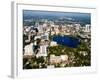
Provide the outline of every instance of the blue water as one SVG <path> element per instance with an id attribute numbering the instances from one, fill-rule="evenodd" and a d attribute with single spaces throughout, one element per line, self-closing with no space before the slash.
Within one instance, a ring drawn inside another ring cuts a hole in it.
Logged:
<path id="1" fill-rule="evenodd" d="M 71 37 L 65 36 L 54 36 L 53 39 L 53 41 L 57 42 L 57 44 L 60 44 L 68 47 L 75 48 L 79 45 L 80 41 L 79 43 L 79 39 Z"/>

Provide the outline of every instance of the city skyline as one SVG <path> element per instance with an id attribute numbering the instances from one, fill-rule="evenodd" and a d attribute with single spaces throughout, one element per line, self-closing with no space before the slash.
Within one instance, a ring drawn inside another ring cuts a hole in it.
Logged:
<path id="1" fill-rule="evenodd" d="M 55 11 L 57 12 L 53 11 L 46 11 L 32 10 L 23 10 L 23 21 L 26 22 L 24 21 L 29 20 L 31 22 L 35 20 L 38 20 L 36 21 L 44 19 L 47 20 L 56 21 L 60 20 L 58 21 L 62 21 L 65 22 L 63 21 L 67 22 L 71 22 L 74 23 L 72 22 L 76 23 L 80 23 L 81 25 L 90 24 L 91 24 L 91 14 L 89 13 L 85 13 L 71 12 L 59 12 Z"/>

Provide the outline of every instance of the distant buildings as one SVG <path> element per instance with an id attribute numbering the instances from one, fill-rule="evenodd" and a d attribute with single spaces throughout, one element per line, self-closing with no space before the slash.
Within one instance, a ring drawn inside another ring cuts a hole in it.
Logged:
<path id="1" fill-rule="evenodd" d="M 40 25 L 37 21 L 35 24 L 35 28 L 37 28 L 39 32 L 39 33 L 43 33 L 43 25 Z"/>
<path id="2" fill-rule="evenodd" d="M 77 32 L 80 30 L 81 26 L 80 24 L 74 24 L 75 27 Z"/>
<path id="3" fill-rule="evenodd" d="M 83 28 L 82 26 L 82 31 L 85 32 L 89 33 L 90 31 L 91 33 L 91 25 L 90 24 L 86 24 Z"/>
<path id="4" fill-rule="evenodd" d="M 90 27 L 92 27 L 88 24 L 86 25 L 85 26 L 85 32 L 90 32 Z"/>

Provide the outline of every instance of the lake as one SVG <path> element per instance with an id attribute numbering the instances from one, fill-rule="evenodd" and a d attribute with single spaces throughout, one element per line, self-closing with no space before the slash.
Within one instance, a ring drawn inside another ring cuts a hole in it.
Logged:
<path id="1" fill-rule="evenodd" d="M 63 36 L 54 36 L 53 39 L 53 41 L 57 42 L 57 44 L 60 44 L 68 47 L 75 48 L 79 45 L 80 42 L 79 39 L 75 38 L 76 37 Z"/>

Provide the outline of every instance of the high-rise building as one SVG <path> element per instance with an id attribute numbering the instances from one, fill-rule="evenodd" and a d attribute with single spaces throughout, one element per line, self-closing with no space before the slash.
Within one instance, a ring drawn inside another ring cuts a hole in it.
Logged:
<path id="1" fill-rule="evenodd" d="M 85 27 L 85 32 L 90 32 L 90 27 L 92 27 L 88 24 L 86 24 Z"/>
<path id="2" fill-rule="evenodd" d="M 79 31 L 81 26 L 80 24 L 74 24 L 74 25 L 76 29 L 76 31 Z"/>
<path id="3" fill-rule="evenodd" d="M 41 45 L 40 48 L 40 52 L 41 56 L 47 56 L 47 46 L 49 45 Z"/>

